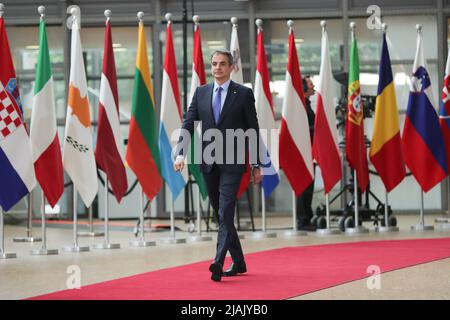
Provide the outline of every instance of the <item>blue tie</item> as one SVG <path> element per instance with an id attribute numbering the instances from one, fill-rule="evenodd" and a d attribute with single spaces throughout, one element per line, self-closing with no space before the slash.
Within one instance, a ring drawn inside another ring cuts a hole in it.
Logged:
<path id="1" fill-rule="evenodd" d="M 213 114 L 216 125 L 217 124 L 219 120 L 221 108 L 221 92 L 223 89 L 223 88 L 219 86 L 220 87 L 216 88 L 216 94 L 214 98 L 212 107 L 213 109 Z"/>

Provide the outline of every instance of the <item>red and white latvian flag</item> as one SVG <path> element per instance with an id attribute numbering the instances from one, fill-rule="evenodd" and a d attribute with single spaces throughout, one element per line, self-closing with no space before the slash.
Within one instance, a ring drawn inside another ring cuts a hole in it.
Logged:
<path id="1" fill-rule="evenodd" d="M 324 188 L 325 194 L 328 194 L 331 190 L 341 178 L 342 174 L 342 166 L 337 141 L 337 132 L 336 121 L 332 91 L 332 71 L 329 53 L 329 48 L 327 32 L 324 27 L 322 34 L 322 44 L 320 76 L 317 94 L 317 99 L 313 148 L 313 157 L 317 162 L 321 170 L 322 176 L 324 183 Z"/>
<path id="2" fill-rule="evenodd" d="M 124 154 L 122 138 L 120 132 L 119 109 L 118 100 L 117 83 L 114 54 L 113 51 L 110 21 L 106 22 L 103 64 L 100 88 L 99 107 L 98 131 L 97 142 L 95 152 L 95 157 L 98 168 L 105 172 L 117 201 L 120 202 L 128 188 L 127 178 L 124 163 Z"/>
<path id="3" fill-rule="evenodd" d="M 289 37 L 289 45 L 288 64 L 286 74 L 286 83 L 282 111 L 282 117 L 280 133 L 279 150 L 279 160 L 281 169 L 283 170 L 297 197 L 310 185 L 314 177 L 312 157 L 312 151 L 308 120 L 300 70 L 296 51 L 294 33 L 292 28 L 290 28 Z"/>
<path id="4" fill-rule="evenodd" d="M 98 191 L 98 186 L 96 165 L 93 148 L 90 111 L 89 106 L 87 85 L 78 24 L 77 19 L 74 18 L 72 27 L 71 48 L 71 61 L 68 100 L 68 105 L 66 119 L 65 135 L 63 149 L 63 166 L 73 182 L 75 188 L 79 193 L 86 207 L 90 207 Z"/>
<path id="5" fill-rule="evenodd" d="M 34 91 L 33 105 L 31 121 L 30 138 L 32 147 L 33 159 L 36 176 L 44 193 L 45 197 L 50 205 L 54 207 L 60 198 L 64 191 L 64 176 L 60 144 L 57 132 L 57 127 L 55 111 L 53 79 L 45 25 L 45 21 L 41 18 L 39 33 L 39 52 L 36 70 L 36 79 Z"/>

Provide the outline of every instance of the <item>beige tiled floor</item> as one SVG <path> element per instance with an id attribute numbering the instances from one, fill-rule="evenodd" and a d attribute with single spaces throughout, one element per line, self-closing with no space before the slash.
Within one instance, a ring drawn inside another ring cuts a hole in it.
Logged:
<path id="1" fill-rule="evenodd" d="M 17 259 L 0 260 L 0 299 L 21 299 L 67 288 L 68 267 L 74 265 L 79 266 L 81 271 L 81 285 L 85 285 L 132 275 L 144 272 L 211 259 L 214 255 L 216 232 L 212 232 L 213 242 L 191 243 L 172 245 L 161 245 L 145 248 L 130 248 L 128 243 L 135 238 L 132 231 L 111 231 L 110 236 L 111 242 L 121 243 L 122 248 L 118 250 L 93 250 L 82 253 L 63 253 L 61 248 L 72 243 L 73 231 L 69 229 L 51 227 L 47 229 L 48 248 L 61 249 L 58 256 L 31 256 L 29 250 L 40 247 L 42 243 L 19 243 L 11 241 L 13 237 L 25 235 L 25 227 L 5 225 L 5 243 L 6 251 L 17 252 Z M 366 284 L 367 280 L 356 281 L 298 297 L 293 299 L 450 299 L 450 259 L 438 261 L 382 274 L 381 281 L 381 289 L 369 290 Z M 360 235 L 348 235 L 318 236 L 314 233 L 299 237 L 287 239 L 281 237 L 259 240 L 244 239 L 242 242 L 245 253 L 253 252 L 288 246 L 298 246 L 331 243 L 374 240 L 450 237 L 450 231 L 431 231 L 420 233 L 410 231 L 410 226 L 418 221 L 417 215 L 397 215 L 400 231 L 396 233 L 375 233 L 371 222 L 364 225 L 371 229 L 371 233 Z M 276 231 L 281 235 L 284 227 L 290 226 L 291 218 L 268 218 L 267 227 Z M 93 238 L 79 237 L 79 245 L 91 245 L 102 242 L 104 238 Z M 170 235 L 168 231 L 146 233 L 147 240 L 156 240 Z M 440 226 L 435 221 L 438 215 L 428 215 L 425 223 Z M 182 230 L 187 230 L 187 226 L 182 220 L 175 223 Z M 177 237 L 188 237 L 193 234 L 184 231 L 179 231 Z M 34 228 L 34 236 L 40 235 L 40 228 Z M 257 220 L 257 227 L 261 224 Z M 79 227 L 82 232 L 84 227 Z"/>

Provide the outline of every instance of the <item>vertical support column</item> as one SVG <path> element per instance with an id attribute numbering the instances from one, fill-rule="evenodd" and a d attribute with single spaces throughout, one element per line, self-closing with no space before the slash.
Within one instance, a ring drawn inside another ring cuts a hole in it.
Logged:
<path id="1" fill-rule="evenodd" d="M 3 209 L 4 208 L 0 207 L 0 260 L 4 259 L 8 259 L 15 258 L 17 257 L 16 253 L 6 252 L 4 247 L 4 214 Z M 0 5 L 0 9 L 2 9 L 1 7 Z"/>
<path id="2" fill-rule="evenodd" d="M 27 225 L 26 236 L 24 237 L 14 237 L 13 240 L 15 242 L 38 242 L 42 240 L 41 238 L 37 237 L 33 237 L 33 233 L 32 229 L 33 229 L 32 223 L 33 213 L 33 198 L 32 194 L 33 190 L 28 194 L 27 199 L 28 204 L 27 215 Z"/>

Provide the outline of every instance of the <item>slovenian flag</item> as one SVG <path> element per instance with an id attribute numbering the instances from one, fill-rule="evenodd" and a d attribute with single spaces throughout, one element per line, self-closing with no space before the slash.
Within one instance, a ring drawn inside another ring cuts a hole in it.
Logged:
<path id="1" fill-rule="evenodd" d="M 5 211 L 9 211 L 14 205 L 34 188 L 36 181 L 30 142 L 22 117 L 20 96 L 14 68 L 3 18 L 0 15 L 0 61 L 1 65 L 0 72 L 0 182 L 0 206 Z"/>
<path id="2" fill-rule="evenodd" d="M 164 179 L 168 185 L 174 201 L 184 188 L 187 183 L 188 178 L 187 171 L 187 166 L 185 166 L 182 172 L 178 172 L 173 169 L 174 158 L 171 151 L 176 147 L 177 141 L 170 139 L 174 133 L 181 128 L 182 120 L 177 71 L 177 66 L 176 62 L 172 35 L 171 22 L 169 21 L 167 26 L 166 39 L 166 47 L 164 63 L 161 103 L 160 131 L 159 136 L 159 144 L 161 155 L 161 162 L 162 174 Z"/>
<path id="3" fill-rule="evenodd" d="M 439 120 L 434 106 L 430 80 L 425 61 L 423 51 L 422 35 L 420 30 L 417 37 L 417 47 L 414 64 L 409 97 L 402 138 L 403 153 L 405 162 L 424 192 L 427 192 L 446 177 L 448 171 L 445 146 L 439 125 Z"/>
<path id="4" fill-rule="evenodd" d="M 262 29 L 259 29 L 257 39 L 257 66 L 254 91 L 255 93 L 255 103 L 260 131 L 262 130 L 261 138 L 263 142 L 261 153 L 264 154 L 263 167 L 263 175 L 262 186 L 266 199 L 271 194 L 278 185 L 280 181 L 279 175 L 278 146 L 278 139 L 272 139 L 272 131 L 276 131 L 276 126 L 272 98 L 269 85 L 269 73 L 264 45 Z"/>

